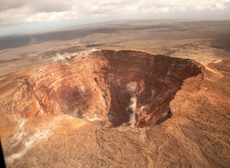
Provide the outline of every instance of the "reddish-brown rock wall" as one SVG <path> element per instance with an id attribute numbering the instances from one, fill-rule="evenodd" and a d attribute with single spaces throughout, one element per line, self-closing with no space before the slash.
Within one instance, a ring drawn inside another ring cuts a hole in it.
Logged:
<path id="1" fill-rule="evenodd" d="M 14 103 L 13 110 L 17 117 L 23 117 L 27 118 L 50 113 L 62 113 L 87 120 L 101 125 L 107 127 L 112 126 L 129 125 L 133 127 L 143 127 L 157 124 L 170 117 L 171 113 L 169 107 L 169 103 L 174 97 L 176 93 L 180 88 L 186 78 L 200 74 L 201 70 L 198 64 L 191 60 L 176 58 L 172 58 L 167 56 L 157 55 L 152 55 L 144 52 L 134 51 L 125 51 L 104 50 L 93 52 L 88 55 L 77 56 L 68 60 L 64 60 L 54 63 L 34 72 L 22 85 L 14 97 Z"/>

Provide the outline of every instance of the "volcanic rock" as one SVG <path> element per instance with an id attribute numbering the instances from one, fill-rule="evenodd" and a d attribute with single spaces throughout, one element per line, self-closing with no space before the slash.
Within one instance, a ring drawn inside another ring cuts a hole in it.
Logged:
<path id="1" fill-rule="evenodd" d="M 17 128 L 4 142 L 3 146 L 6 163 L 9 168 L 52 167 L 152 167 L 160 168 L 165 167 L 213 167 L 224 168 L 230 166 L 230 84 L 230 64 L 228 60 L 203 66 L 193 61 L 136 51 L 121 51 L 103 50 L 94 52 L 88 55 L 83 55 L 71 58 L 47 66 L 39 70 L 35 70 L 29 78 L 25 80 L 13 98 L 13 111 L 18 123 Z M 172 112 L 171 118 L 165 120 Z"/>
<path id="2" fill-rule="evenodd" d="M 173 115 L 169 107 L 170 102 L 181 87 L 185 79 L 202 73 L 201 70 L 202 66 L 196 62 L 188 59 L 175 58 L 138 51 L 124 50 L 119 51 L 109 50 L 94 51 L 88 55 L 80 55 L 59 61 L 34 72 L 29 78 L 25 80 L 16 94 L 13 99 L 13 113 L 19 118 L 27 118 L 36 117 L 45 114 L 65 114 L 91 122 L 106 127 L 128 126 L 141 128 L 143 127 L 155 125 L 160 123 Z"/>

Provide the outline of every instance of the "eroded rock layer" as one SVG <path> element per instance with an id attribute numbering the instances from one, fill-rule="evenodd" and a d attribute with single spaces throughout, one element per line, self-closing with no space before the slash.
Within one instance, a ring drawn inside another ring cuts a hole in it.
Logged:
<path id="1" fill-rule="evenodd" d="M 157 124 L 170 117 L 171 113 L 169 107 L 169 103 L 174 97 L 176 93 L 180 88 L 186 78 L 195 76 L 201 73 L 200 65 L 192 60 L 176 58 L 172 58 L 167 56 L 149 54 L 144 52 L 125 50 L 120 51 L 108 50 L 94 51 L 88 55 L 83 55 L 65 59 L 47 66 L 35 72 L 23 83 L 18 91 L 15 95 L 13 101 L 13 111 L 16 116 L 20 118 L 29 118 L 44 114 L 55 113 L 62 113 L 96 123 L 106 127 L 114 127 L 122 125 L 129 125 L 133 127 L 143 127 Z"/>

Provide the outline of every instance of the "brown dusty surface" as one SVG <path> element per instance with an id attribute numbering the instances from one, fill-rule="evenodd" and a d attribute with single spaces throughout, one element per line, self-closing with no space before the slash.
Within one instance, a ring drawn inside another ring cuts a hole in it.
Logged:
<path id="1" fill-rule="evenodd" d="M 0 116 L 1 128 L 0 126 L 1 138 L 1 142 L 4 142 L 7 137 L 12 134 L 15 129 L 17 125 L 17 122 L 14 122 L 9 119 L 6 117 L 4 116 L 6 115 L 1 114 Z"/>
<path id="2" fill-rule="evenodd" d="M 34 71 L 30 70 L 26 69 L 27 70 L 21 70 L 17 72 L 7 75 L 0 77 L 0 102 L 0 112 L 1 110 L 0 117 L 0 130 L 2 143 L 10 134 L 12 134 L 17 125 L 17 122 L 15 121 L 11 121 L 13 120 L 9 118 L 12 116 L 11 110 L 12 112 L 12 95 L 14 95 L 20 87 L 21 83 L 25 80 L 24 79 L 29 77 L 29 75 Z"/>

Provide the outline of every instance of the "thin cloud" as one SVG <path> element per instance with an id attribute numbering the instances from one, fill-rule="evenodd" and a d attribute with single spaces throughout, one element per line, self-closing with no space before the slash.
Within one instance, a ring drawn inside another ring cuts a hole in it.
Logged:
<path id="1" fill-rule="evenodd" d="M 4 27 L 8 26 L 17 25 L 25 23 L 50 22 L 55 21 L 75 19 L 90 18 L 98 18 L 106 16 L 129 15 L 133 14 L 156 13 L 163 13 L 179 11 L 204 10 L 208 10 L 213 11 L 219 9 L 224 9 L 230 6 L 230 0 L 164 0 L 131 0 L 118 0 L 114 1 L 108 0 L 64 0 L 41 0 L 37 1 L 31 0 L 4 0 L 0 2 L 0 27 Z"/>

